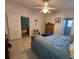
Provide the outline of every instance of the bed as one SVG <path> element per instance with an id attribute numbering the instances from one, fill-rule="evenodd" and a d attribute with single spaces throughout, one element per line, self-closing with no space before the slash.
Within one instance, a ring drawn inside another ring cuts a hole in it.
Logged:
<path id="1" fill-rule="evenodd" d="M 33 39 L 32 42 L 32 49 L 39 57 L 39 59 L 70 59 L 69 47 L 70 43 L 70 38 L 65 36 L 59 35 L 50 35 L 52 36 L 42 37 L 44 36 L 39 36 Z"/>

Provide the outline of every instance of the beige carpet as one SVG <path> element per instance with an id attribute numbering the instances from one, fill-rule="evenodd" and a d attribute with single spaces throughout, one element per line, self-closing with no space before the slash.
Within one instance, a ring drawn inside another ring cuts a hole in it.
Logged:
<path id="1" fill-rule="evenodd" d="M 12 47 L 10 55 L 10 59 L 38 59 L 38 58 L 34 52 L 32 51 L 31 46 L 31 37 L 25 37 L 27 38 L 17 39 L 10 41 L 10 42 L 12 45 Z"/>

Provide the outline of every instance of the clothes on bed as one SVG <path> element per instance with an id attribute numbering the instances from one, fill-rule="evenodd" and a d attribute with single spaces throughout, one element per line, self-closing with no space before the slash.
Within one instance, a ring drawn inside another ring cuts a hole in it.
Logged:
<path id="1" fill-rule="evenodd" d="M 69 49 L 70 39 L 68 37 L 60 35 L 50 35 L 52 36 L 42 37 L 44 36 L 39 36 L 34 39 L 32 43 L 32 47 L 35 52 L 39 57 L 41 59 L 70 59 Z"/>

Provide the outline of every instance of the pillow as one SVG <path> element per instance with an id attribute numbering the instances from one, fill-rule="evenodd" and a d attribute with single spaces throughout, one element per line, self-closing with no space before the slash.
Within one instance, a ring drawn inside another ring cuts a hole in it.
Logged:
<path id="1" fill-rule="evenodd" d="M 42 34 L 42 36 L 49 36 L 54 34 L 52 33 L 48 32 L 50 33 Z"/>

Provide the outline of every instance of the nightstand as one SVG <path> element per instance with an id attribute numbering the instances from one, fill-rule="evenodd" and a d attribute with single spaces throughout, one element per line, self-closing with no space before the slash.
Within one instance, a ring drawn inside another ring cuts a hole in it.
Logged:
<path id="1" fill-rule="evenodd" d="M 33 39 L 37 36 L 31 36 L 31 39 Z"/>
<path id="2" fill-rule="evenodd" d="M 33 39 L 37 36 L 34 35 L 32 36 L 31 37 L 31 46 L 32 48 L 32 43 Z"/>

